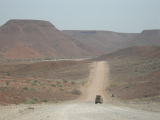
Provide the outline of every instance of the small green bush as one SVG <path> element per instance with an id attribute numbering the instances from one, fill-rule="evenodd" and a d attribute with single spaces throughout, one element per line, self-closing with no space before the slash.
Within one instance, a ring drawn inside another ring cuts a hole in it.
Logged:
<path id="1" fill-rule="evenodd" d="M 43 84 L 39 84 L 42 86 L 46 85 L 44 82 Z"/>
<path id="2" fill-rule="evenodd" d="M 117 87 L 117 84 L 111 84 L 110 87 Z"/>
<path id="3" fill-rule="evenodd" d="M 37 80 L 35 80 L 34 83 L 41 83 Z"/>
<path id="4" fill-rule="evenodd" d="M 71 84 L 76 84 L 76 82 L 72 81 L 71 80 Z"/>
<path id="5" fill-rule="evenodd" d="M 49 100 L 46 99 L 42 100 L 42 102 L 49 102 L 47 101 Z"/>
<path id="6" fill-rule="evenodd" d="M 33 86 L 38 86 L 38 84 L 34 83 L 30 84 Z"/>
<path id="7" fill-rule="evenodd" d="M 62 81 L 65 83 L 69 82 L 68 81 L 63 79 Z"/>
<path id="8" fill-rule="evenodd" d="M 52 58 L 45 58 L 45 60 L 52 60 Z"/>
<path id="9" fill-rule="evenodd" d="M 62 85 L 57 85 L 60 87 L 62 87 Z"/>
<path id="10" fill-rule="evenodd" d="M 6 81 L 8 82 L 4 82 L 6 83 L 6 88 L 8 86 L 10 82 Z"/>
<path id="11" fill-rule="evenodd" d="M 129 86 L 124 87 L 127 88 L 129 88 Z"/>
<path id="12" fill-rule="evenodd" d="M 26 82 L 30 82 L 32 80 L 26 80 Z"/>
<path id="13" fill-rule="evenodd" d="M 36 104 L 36 101 L 32 99 L 29 99 L 24 102 L 22 103 L 25 104 Z"/>
<path id="14" fill-rule="evenodd" d="M 43 87 L 40 89 L 45 89 L 47 87 Z"/>
<path id="15" fill-rule="evenodd" d="M 60 81 L 56 81 L 57 85 L 58 84 L 62 83 Z"/>
<path id="16" fill-rule="evenodd" d="M 51 85 L 52 87 L 56 87 L 56 85 L 54 84 Z"/>
<path id="17" fill-rule="evenodd" d="M 17 80 L 15 79 L 12 81 L 17 82 Z"/>
<path id="18" fill-rule="evenodd" d="M 62 91 L 60 92 L 66 91 L 64 89 L 60 88 L 59 91 Z"/>
<path id="19" fill-rule="evenodd" d="M 32 99 L 37 102 L 41 101 L 38 99 L 40 98 L 35 97 Z"/>
<path id="20" fill-rule="evenodd" d="M 29 89 L 32 91 L 33 91 L 37 90 L 34 88 Z"/>
<path id="21" fill-rule="evenodd" d="M 29 90 L 29 88 L 27 87 L 23 87 L 24 90 Z"/>
<path id="22" fill-rule="evenodd" d="M 7 76 L 10 76 L 11 74 L 11 72 L 8 72 Z"/>

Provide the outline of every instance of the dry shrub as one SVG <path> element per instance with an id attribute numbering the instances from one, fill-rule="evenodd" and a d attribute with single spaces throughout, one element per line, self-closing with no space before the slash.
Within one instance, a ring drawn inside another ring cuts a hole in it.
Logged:
<path id="1" fill-rule="evenodd" d="M 81 95 L 82 94 L 80 90 L 76 89 L 74 89 L 74 91 L 73 89 L 71 93 L 77 95 Z"/>

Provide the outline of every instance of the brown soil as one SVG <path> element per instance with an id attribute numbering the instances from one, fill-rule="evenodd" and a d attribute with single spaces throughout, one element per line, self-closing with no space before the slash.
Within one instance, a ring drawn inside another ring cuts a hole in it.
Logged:
<path id="1" fill-rule="evenodd" d="M 44 101 L 42 100 L 47 100 L 48 102 L 55 101 L 61 101 L 70 100 L 74 99 L 78 97 L 80 93 L 79 90 L 88 76 L 89 72 L 89 65 L 87 62 L 73 61 L 53 61 L 51 62 L 47 62 L 31 63 L 23 64 L 19 63 L 15 64 L 1 64 L 0 75 L 0 103 L 1 105 L 14 104 L 18 104 L 27 101 L 33 101 L 38 103 Z M 72 91 L 76 90 L 79 92 L 77 93 Z"/>
<path id="2" fill-rule="evenodd" d="M 16 94 L 18 96 L 23 93 L 26 97 L 22 97 L 23 100 L 28 98 L 32 99 L 34 97 L 28 97 L 30 93 L 34 93 L 35 97 L 41 92 L 44 93 L 48 92 L 48 94 L 53 93 L 54 97 L 48 98 L 51 102 L 53 99 L 61 100 L 58 94 L 69 100 L 78 97 L 77 95 L 71 93 L 72 90 L 82 88 L 82 92 L 88 94 L 85 100 L 93 100 L 96 94 L 100 94 L 104 96 L 108 100 L 118 99 L 126 101 L 130 100 L 130 101 L 138 103 L 142 101 L 147 103 L 160 101 L 159 93 L 160 87 L 159 75 L 160 71 L 159 67 L 160 63 L 159 58 L 159 47 L 155 47 L 134 47 L 121 50 L 111 54 L 94 59 L 94 61 L 99 61 L 92 64 L 93 60 L 91 61 L 55 61 L 34 63 L 22 64 L 0 64 L 0 70 L 1 88 L 0 93 L 3 97 L 1 98 L 2 102 L 9 100 L 13 101 L 13 99 L 10 99 L 10 96 L 5 96 L 7 91 L 12 94 Z M 86 82 L 88 77 L 89 82 L 85 86 L 86 90 L 82 87 Z M 104 62 L 98 62 L 106 60 L 108 62 L 109 66 Z M 101 92 L 107 87 L 107 93 Z M 64 97 L 64 95 L 68 96 L 73 95 L 70 97 Z M 116 97 L 111 97 L 112 93 Z M 91 70 L 90 73 L 90 78 L 89 75 L 89 70 Z M 104 79 L 106 80 L 104 84 Z M 10 103 L 15 103 L 14 101 Z M 109 81 L 109 85 L 107 81 Z M 18 90 L 19 92 L 15 92 Z"/>
<path id="3" fill-rule="evenodd" d="M 26 46 L 22 45 L 17 45 L 19 46 L 15 46 L 11 48 L 3 54 L 6 58 L 10 58 L 23 59 L 29 59 L 37 57 L 37 58 L 41 58 L 44 56 L 34 50 Z"/>

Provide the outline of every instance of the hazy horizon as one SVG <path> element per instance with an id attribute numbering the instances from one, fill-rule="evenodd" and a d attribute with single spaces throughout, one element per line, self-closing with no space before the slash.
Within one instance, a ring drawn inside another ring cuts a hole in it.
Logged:
<path id="1" fill-rule="evenodd" d="M 71 0 L 67 1 L 59 0 L 49 0 L 43 1 L 33 0 L 35 1 L 29 0 L 25 1 L 21 0 L 16 0 L 12 1 L 8 0 L 0 0 L 0 16 L 1 14 L 0 26 L 4 24 L 8 21 L 12 19 L 24 19 L 43 20 L 51 22 L 57 28 L 61 30 L 101 30 L 118 32 L 133 33 L 139 33 L 143 30 L 160 29 L 160 13 L 159 15 L 160 7 L 160 0 L 98 0 L 100 1 L 94 0 Z"/>

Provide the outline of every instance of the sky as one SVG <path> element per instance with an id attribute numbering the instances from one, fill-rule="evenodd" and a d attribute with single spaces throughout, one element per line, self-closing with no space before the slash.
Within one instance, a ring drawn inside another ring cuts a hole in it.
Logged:
<path id="1" fill-rule="evenodd" d="M 57 29 L 62 30 L 102 30 L 119 32 L 132 33 L 139 33 L 144 30 L 153 29 L 160 29 L 160 0 L 0 0 L 0 26 L 4 25 L 8 20 L 15 19 L 26 19 L 43 20 L 51 22 Z"/>

